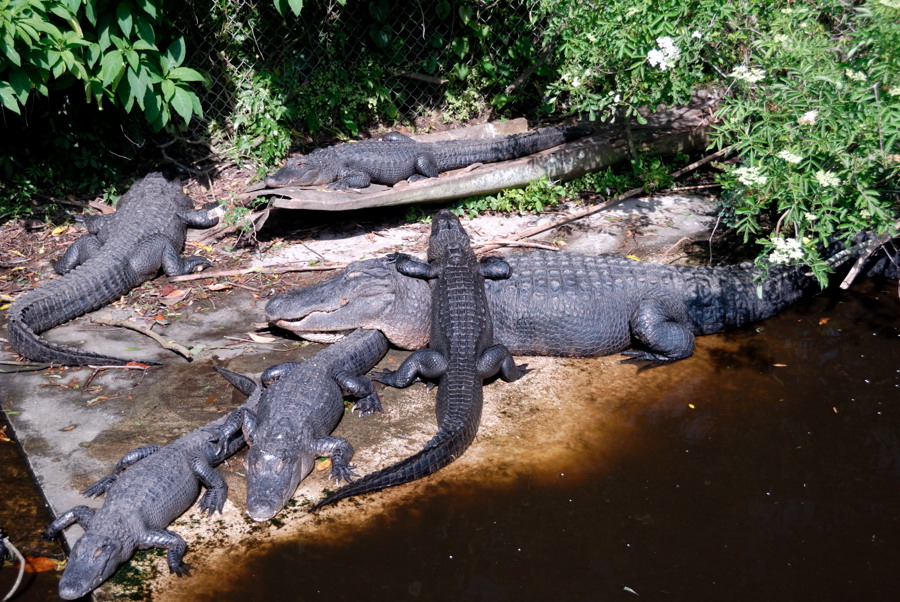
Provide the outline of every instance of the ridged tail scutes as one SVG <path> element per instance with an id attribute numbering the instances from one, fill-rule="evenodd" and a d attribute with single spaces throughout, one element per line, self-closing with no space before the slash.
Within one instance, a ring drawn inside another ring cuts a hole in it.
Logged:
<path id="1" fill-rule="evenodd" d="M 453 430 L 441 430 L 417 453 L 401 461 L 365 476 L 341 488 L 310 508 L 308 512 L 313 512 L 323 507 L 347 498 L 384 489 L 411 482 L 432 474 L 451 463 L 465 451 L 474 439 L 477 429 L 462 426 Z"/>
<path id="2" fill-rule="evenodd" d="M 31 360 L 62 365 L 126 365 L 130 360 L 108 356 L 46 341 L 39 336 L 43 332 L 97 309 L 117 299 L 128 292 L 134 286 L 126 269 L 119 265 L 117 269 L 97 270 L 80 267 L 25 294 L 14 302 L 8 313 L 8 336 L 10 344 L 18 354 Z"/>

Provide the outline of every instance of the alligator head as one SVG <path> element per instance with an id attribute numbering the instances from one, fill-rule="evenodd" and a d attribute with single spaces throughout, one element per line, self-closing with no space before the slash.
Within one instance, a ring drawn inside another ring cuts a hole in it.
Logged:
<path id="1" fill-rule="evenodd" d="M 313 470 L 316 456 L 312 450 L 311 436 L 307 432 L 299 433 L 288 418 L 282 417 L 271 428 L 261 427 L 254 436 L 253 444 L 248 452 L 246 461 L 247 475 L 247 513 L 253 520 L 264 521 L 274 517 L 290 500 L 301 480 Z"/>
<path id="2" fill-rule="evenodd" d="M 431 295 L 428 283 L 420 279 L 407 277 L 398 273 L 392 262 L 387 257 L 353 262 L 341 273 L 318 284 L 275 296 L 266 305 L 267 320 L 304 338 L 319 342 L 332 342 L 359 328 L 380 329 L 392 343 L 402 348 L 417 349 L 426 346 L 429 339 Z"/>
<path id="3" fill-rule="evenodd" d="M 433 262 L 443 257 L 448 263 L 456 265 L 464 265 L 474 260 L 474 254 L 471 248 L 471 242 L 469 237 L 459 220 L 453 213 L 446 209 L 442 209 L 432 217 L 432 225 L 428 251 L 428 262 Z"/>
<path id="4" fill-rule="evenodd" d="M 123 554 L 122 543 L 110 536 L 94 533 L 88 531 L 79 538 L 73 547 L 59 584 L 59 594 L 61 598 L 68 600 L 78 599 L 88 594 L 109 578 L 130 554 Z"/>
<path id="5" fill-rule="evenodd" d="M 315 156 L 315 152 L 309 156 L 302 156 L 289 159 L 282 168 L 265 179 L 266 188 L 276 188 L 292 186 L 312 186 L 328 184 L 336 180 L 338 176 L 337 169 L 331 162 L 325 161 L 320 162 L 310 158 Z"/>

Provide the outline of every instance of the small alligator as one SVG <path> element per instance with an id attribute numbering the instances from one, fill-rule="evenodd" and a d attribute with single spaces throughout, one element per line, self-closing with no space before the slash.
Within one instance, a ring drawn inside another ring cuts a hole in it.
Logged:
<path id="1" fill-rule="evenodd" d="M 670 362 L 692 355 L 695 336 L 726 331 L 773 315 L 818 286 L 805 267 L 772 266 L 767 279 L 758 283 L 759 271 L 748 264 L 723 267 L 691 267 L 651 264 L 613 255 L 591 256 L 565 252 L 529 251 L 505 257 L 513 272 L 508 280 L 487 281 L 485 285 L 496 341 L 506 346 L 512 354 L 575 357 L 592 357 L 626 351 L 636 343 L 639 348 L 629 352 L 635 361 Z M 399 275 L 389 260 L 382 258 L 351 263 L 342 273 L 321 283 L 273 297 L 266 306 L 267 320 L 312 340 L 336 340 L 344 331 L 360 327 L 382 330 L 391 342 L 403 348 L 418 349 L 428 344 L 431 308 L 428 283 Z"/>
<path id="2" fill-rule="evenodd" d="M 472 251 L 469 238 L 458 219 L 448 210 L 442 210 L 433 217 L 427 264 L 402 254 L 393 257 L 397 272 L 416 279 L 435 280 L 432 301 L 433 312 L 429 348 L 414 352 L 394 371 L 386 370 L 373 376 L 374 380 L 396 387 L 406 387 L 419 377 L 438 380 L 436 412 L 439 428 L 437 433 L 417 454 L 346 485 L 311 508 L 310 512 L 345 498 L 410 482 L 431 474 L 446 466 L 464 453 L 474 439 L 480 424 L 483 402 L 483 380 L 497 374 L 509 383 L 526 373 L 525 366 L 517 366 L 506 347 L 494 343 L 493 330 L 485 292 L 484 278 L 509 278 L 509 264 L 496 257 L 488 257 L 479 262 Z"/>
<path id="3" fill-rule="evenodd" d="M 96 511 L 82 504 L 62 514 L 47 527 L 43 536 L 52 540 L 75 521 L 86 531 L 74 544 L 59 585 L 60 597 L 68 600 L 83 597 L 104 582 L 139 549 L 166 548 L 169 570 L 179 576 L 190 575 L 190 566 L 182 561 L 187 548 L 183 538 L 165 528 L 193 505 L 201 491 L 201 483 L 207 489 L 197 504 L 203 513 L 221 512 L 227 496 L 227 483 L 214 468 L 244 445 L 242 434 L 236 432 L 226 440 L 219 439 L 221 426 L 229 419 L 230 413 L 163 446 L 153 445 L 137 448 L 124 455 L 112 472 L 81 492 L 90 498 L 105 494 L 104 504 Z M 226 377 L 243 390 L 248 390 L 244 376 L 225 373 Z M 253 409 L 258 399 L 258 395 L 249 399 L 240 409 Z"/>
<path id="4" fill-rule="evenodd" d="M 8 316 L 9 342 L 17 353 L 32 360 L 65 365 L 84 365 L 93 364 L 122 365 L 129 361 L 51 343 L 40 339 L 40 333 L 97 309 L 117 299 L 142 283 L 156 276 L 161 267 L 168 276 L 185 274 L 211 264 L 208 260 L 198 256 L 182 258 L 178 255 L 184 245 L 187 227 L 204 228 L 217 224 L 218 217 L 208 217 L 206 210 L 193 210 L 192 201 L 183 192 L 179 184 L 168 181 L 161 173 L 151 173 L 135 183 L 120 200 L 115 214 L 84 217 L 88 233 L 77 239 L 53 266 L 60 276 L 19 297 L 10 308 Z"/>
<path id="5" fill-rule="evenodd" d="M 303 362 L 290 362 L 270 367 L 261 376 L 260 399 L 257 412 L 246 410 L 237 412 L 222 426 L 221 441 L 242 429 L 250 448 L 246 459 L 247 477 L 247 513 L 254 520 L 263 521 L 274 517 L 292 497 L 300 481 L 312 471 L 317 457 L 329 456 L 332 463 L 331 478 L 349 481 L 355 474 L 349 463 L 353 454 L 352 446 L 344 439 L 330 436 L 344 414 L 343 391 L 359 399 L 353 408 L 363 415 L 382 410 L 381 402 L 370 380 L 363 376 L 387 353 L 388 343 L 380 331 L 361 329 Z"/>
<path id="6" fill-rule="evenodd" d="M 550 127 L 493 139 L 479 140 L 458 140 L 426 143 L 416 141 L 402 134 L 390 133 L 381 140 L 367 140 L 318 149 L 307 155 L 289 159 L 280 170 L 266 178 L 265 183 L 268 188 L 325 185 L 331 189 L 365 188 L 372 183 L 393 185 L 402 180 L 415 181 L 421 179 L 438 177 L 439 173 L 481 163 L 504 161 L 535 153 L 587 135 L 590 129 L 574 126 L 566 128 Z"/>

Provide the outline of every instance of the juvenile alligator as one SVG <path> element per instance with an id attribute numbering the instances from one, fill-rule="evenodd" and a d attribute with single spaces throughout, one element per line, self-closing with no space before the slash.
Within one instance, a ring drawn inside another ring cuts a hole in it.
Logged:
<path id="1" fill-rule="evenodd" d="M 462 168 L 475 163 L 485 163 L 509 160 L 538 152 L 587 135 L 591 131 L 581 127 L 555 128 L 550 127 L 504 137 L 482 140 L 458 140 L 426 143 L 416 141 L 402 134 L 390 133 L 381 140 L 367 140 L 318 149 L 307 155 L 289 159 L 283 167 L 264 181 L 268 188 L 325 185 L 333 189 L 364 188 L 373 183 L 391 185 L 405 179 L 410 181 L 436 177 L 442 172 Z"/>
<path id="2" fill-rule="evenodd" d="M 178 255 L 184 245 L 187 227 L 204 228 L 217 224 L 218 217 L 208 217 L 206 210 L 192 210 L 193 204 L 177 183 L 168 181 L 161 173 L 151 173 L 135 183 L 120 200 L 115 214 L 84 217 L 88 233 L 77 239 L 53 266 L 60 276 L 19 297 L 10 308 L 8 316 L 8 335 L 10 344 L 17 353 L 32 360 L 68 365 L 106 364 L 121 365 L 129 361 L 46 342 L 39 337 L 41 333 L 112 302 L 142 283 L 156 276 L 161 267 L 168 276 L 185 274 L 210 264 L 207 259 L 198 256 L 182 258 Z"/>
<path id="3" fill-rule="evenodd" d="M 373 376 L 374 380 L 396 387 L 406 387 L 419 377 L 438 380 L 436 412 L 439 428 L 437 433 L 417 454 L 346 485 L 314 506 L 311 511 L 345 498 L 413 481 L 433 473 L 462 455 L 474 439 L 480 424 L 483 401 L 482 381 L 498 373 L 503 380 L 511 382 L 523 375 L 525 366 L 517 366 L 506 347 L 494 343 L 493 330 L 485 292 L 484 278 L 507 278 L 510 266 L 498 258 L 491 257 L 479 262 L 472 251 L 469 238 L 456 217 L 446 209 L 434 215 L 428 251 L 428 263 L 421 263 L 402 253 L 394 258 L 397 272 L 413 279 L 435 280 L 432 302 L 433 315 L 429 348 L 414 352 L 394 371 L 386 370 Z"/>
<path id="4" fill-rule="evenodd" d="M 183 538 L 165 528 L 193 505 L 200 493 L 201 483 L 207 489 L 197 504 L 202 512 L 221 512 L 227 496 L 227 483 L 214 467 L 245 445 L 240 433 L 233 434 L 226 440 L 219 440 L 220 429 L 229 416 L 223 417 L 189 433 L 162 447 L 153 445 L 137 448 L 124 455 L 112 472 L 84 490 L 83 495 L 94 497 L 105 494 L 104 504 L 96 512 L 87 506 L 79 505 L 62 514 L 47 527 L 43 536 L 52 540 L 75 521 L 86 531 L 74 544 L 59 585 L 59 595 L 64 599 L 77 599 L 89 593 L 105 581 L 139 549 L 164 548 L 168 550 L 167 561 L 171 572 L 179 576 L 190 575 L 190 566 L 182 561 L 187 548 Z M 225 374 L 230 381 L 247 388 L 241 375 Z M 258 395 L 249 399 L 242 408 L 253 409 L 258 399 Z"/>
<path id="5" fill-rule="evenodd" d="M 234 413 L 222 428 L 222 441 L 242 429 L 250 448 L 247 457 L 247 514 L 256 521 L 265 521 L 275 516 L 292 497 L 300 481 L 312 471 L 317 457 L 330 456 L 332 464 L 331 476 L 336 480 L 350 480 L 355 476 L 349 463 L 353 454 L 352 446 L 346 440 L 330 436 L 344 412 L 343 391 L 359 399 L 353 408 L 363 415 L 382 410 L 381 402 L 370 380 L 363 376 L 386 354 L 388 346 L 384 335 L 378 331 L 361 329 L 303 362 L 289 362 L 271 367 L 262 374 L 262 387 L 257 388 L 260 399 L 257 411 L 245 410 Z"/>
<path id="6" fill-rule="evenodd" d="M 637 360 L 664 362 L 686 358 L 693 353 L 695 335 L 718 333 L 769 317 L 798 300 L 805 292 L 819 288 L 805 267 L 771 266 L 767 280 L 756 282 L 759 272 L 749 265 L 722 267 L 688 267 L 650 264 L 612 255 L 592 256 L 562 252 L 532 251 L 505 257 L 512 269 L 511 278 L 486 282 L 485 287 L 496 341 L 506 346 L 512 354 L 575 357 L 599 356 L 624 351 L 637 344 L 638 349 L 627 352 Z M 312 340 L 337 339 L 342 331 L 362 327 L 382 330 L 391 342 L 403 348 L 417 349 L 427 345 L 432 301 L 427 283 L 398 275 L 389 260 L 381 258 L 351 263 L 341 274 L 318 284 L 273 297 L 266 306 L 267 320 Z"/>

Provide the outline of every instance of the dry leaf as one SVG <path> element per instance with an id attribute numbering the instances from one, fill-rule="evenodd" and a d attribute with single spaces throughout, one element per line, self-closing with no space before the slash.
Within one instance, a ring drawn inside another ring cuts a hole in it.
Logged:
<path id="1" fill-rule="evenodd" d="M 35 573 L 53 571 L 59 570 L 60 561 L 52 558 L 45 557 L 25 556 L 25 573 Z"/>
<path id="2" fill-rule="evenodd" d="M 164 305 L 171 306 L 185 299 L 188 295 L 190 291 L 189 289 L 178 289 L 173 291 L 166 294 L 160 298 L 160 302 Z"/>
<path id="3" fill-rule="evenodd" d="M 269 337 L 258 335 L 254 333 L 248 332 L 249 338 L 255 342 L 260 343 L 271 343 L 277 341 L 277 339 L 273 337 Z"/>
<path id="4" fill-rule="evenodd" d="M 820 318 L 818 322 L 818 325 L 824 325 L 828 323 L 830 319 L 829 317 L 823 317 L 825 318 Z"/>
<path id="5" fill-rule="evenodd" d="M 317 471 L 323 471 L 327 469 L 331 468 L 332 464 L 331 459 L 325 458 L 317 463 L 316 468 Z"/>
<path id="6" fill-rule="evenodd" d="M 61 429 L 62 432 L 66 432 L 71 431 L 77 427 L 77 425 L 73 424 L 71 424 Z"/>
<path id="7" fill-rule="evenodd" d="M 68 229 L 68 225 L 63 225 L 55 228 L 51 231 L 51 236 L 57 236 L 63 233 Z"/>
<path id="8" fill-rule="evenodd" d="M 208 290 L 214 291 L 227 290 L 233 288 L 232 284 L 225 282 L 220 283 L 215 283 L 208 286 Z"/>

